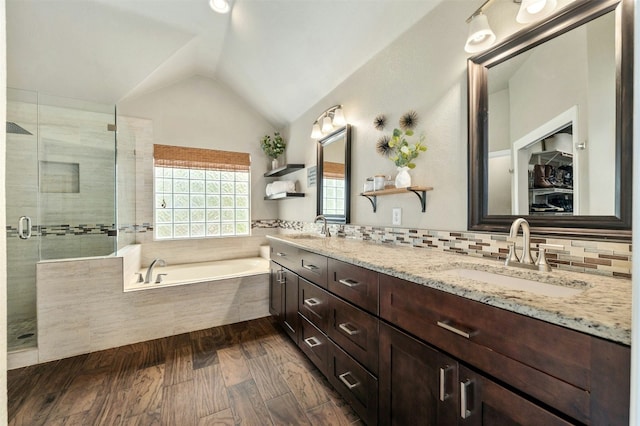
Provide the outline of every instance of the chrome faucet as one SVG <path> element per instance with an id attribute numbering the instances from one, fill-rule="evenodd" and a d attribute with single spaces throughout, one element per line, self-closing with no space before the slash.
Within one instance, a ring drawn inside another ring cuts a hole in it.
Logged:
<path id="1" fill-rule="evenodd" d="M 505 263 L 506 266 L 513 266 L 540 270 L 538 271 L 550 272 L 551 268 L 546 258 L 546 250 L 564 250 L 564 246 L 551 244 L 538 244 L 538 255 L 535 264 L 531 255 L 530 228 L 529 223 L 523 218 L 517 218 L 511 225 L 509 238 L 507 240 L 510 244 L 507 259 Z M 523 247 L 522 256 L 519 258 L 516 252 L 516 244 L 518 232 L 522 227 L 523 237 Z"/>
<path id="2" fill-rule="evenodd" d="M 511 243 L 507 260 L 507 266 L 511 263 L 534 264 L 534 262 L 531 256 L 530 248 L 530 226 L 526 219 L 522 218 L 518 218 L 513 221 L 510 230 L 509 240 Z M 517 236 L 520 228 L 522 228 L 523 236 L 523 247 L 522 256 L 519 258 L 516 253 L 516 246 Z"/>
<path id="3" fill-rule="evenodd" d="M 323 220 L 323 227 L 320 233 L 325 236 L 328 237 L 330 237 L 331 236 L 330 231 L 328 227 L 326 217 L 322 215 L 318 215 L 314 220 L 314 224 L 315 223 L 320 219 Z"/>
<path id="4" fill-rule="evenodd" d="M 146 273 L 146 277 L 145 278 L 144 283 L 151 283 L 153 278 L 153 269 L 156 265 L 161 266 L 166 266 L 166 262 L 163 259 L 157 258 L 152 261 L 152 262 L 149 266 Z"/>

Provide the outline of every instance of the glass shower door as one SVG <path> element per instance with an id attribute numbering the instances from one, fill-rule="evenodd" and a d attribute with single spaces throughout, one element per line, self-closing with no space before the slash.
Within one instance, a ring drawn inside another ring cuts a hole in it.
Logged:
<path id="1" fill-rule="evenodd" d="M 39 259 L 40 244 L 38 230 L 38 98 L 37 93 L 12 89 L 7 89 L 6 157 L 6 169 L 7 275 L 8 282 L 7 291 L 7 319 L 8 351 L 37 346 L 36 325 L 36 264 Z"/>

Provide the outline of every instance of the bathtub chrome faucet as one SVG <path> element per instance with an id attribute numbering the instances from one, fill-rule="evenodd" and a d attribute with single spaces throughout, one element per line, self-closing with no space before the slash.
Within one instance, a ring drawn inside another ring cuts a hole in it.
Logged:
<path id="1" fill-rule="evenodd" d="M 320 233 L 320 234 L 324 236 L 329 237 L 331 236 L 330 231 L 328 227 L 326 218 L 322 215 L 318 215 L 314 220 L 314 223 L 316 223 L 320 218 L 323 222 L 323 227 Z"/>
<path id="2" fill-rule="evenodd" d="M 163 259 L 157 258 L 152 261 L 147 270 L 145 279 L 144 283 L 151 283 L 153 278 L 153 269 L 156 265 L 161 266 L 166 266 L 166 262 Z"/>

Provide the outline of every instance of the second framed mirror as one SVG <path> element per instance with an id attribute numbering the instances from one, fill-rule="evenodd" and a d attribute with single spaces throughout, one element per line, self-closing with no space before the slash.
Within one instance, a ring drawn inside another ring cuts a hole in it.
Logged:
<path id="1" fill-rule="evenodd" d="M 317 198 L 317 214 L 325 216 L 327 222 L 345 224 L 350 222 L 350 177 L 351 125 L 346 125 L 318 141 L 317 152 L 317 173 L 318 177 Z"/>

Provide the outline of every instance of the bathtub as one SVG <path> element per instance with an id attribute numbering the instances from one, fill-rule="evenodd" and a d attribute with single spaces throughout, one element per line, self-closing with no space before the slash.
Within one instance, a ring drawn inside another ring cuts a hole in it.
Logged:
<path id="1" fill-rule="evenodd" d="M 138 275 L 134 274 L 128 282 L 125 282 L 125 291 L 147 290 L 151 289 L 217 281 L 236 278 L 269 273 L 269 261 L 261 257 L 234 259 L 186 264 L 168 265 L 164 267 L 159 266 L 155 266 L 153 272 L 152 282 L 148 283 L 144 283 L 138 282 Z M 142 268 L 138 272 L 143 278 L 146 276 L 147 268 Z M 158 274 L 168 274 L 163 276 L 161 283 L 155 283 Z"/>

